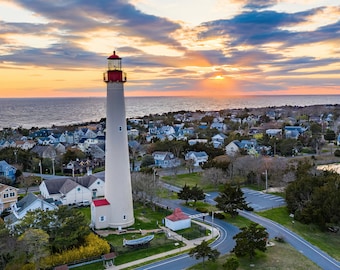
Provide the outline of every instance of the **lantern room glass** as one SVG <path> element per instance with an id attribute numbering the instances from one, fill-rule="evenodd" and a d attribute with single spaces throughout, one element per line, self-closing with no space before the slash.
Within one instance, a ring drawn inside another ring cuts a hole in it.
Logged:
<path id="1" fill-rule="evenodd" d="M 117 58 L 115 59 L 108 59 L 108 70 L 121 70 L 121 58 Z"/>

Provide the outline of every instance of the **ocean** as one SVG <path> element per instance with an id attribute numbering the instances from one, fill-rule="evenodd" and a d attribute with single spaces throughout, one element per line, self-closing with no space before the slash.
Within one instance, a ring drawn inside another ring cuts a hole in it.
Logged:
<path id="1" fill-rule="evenodd" d="M 54 125 L 65 125 L 78 124 L 93 121 L 98 121 L 106 116 L 106 97 L 86 97 L 84 98 L 0 98 L 0 130 L 4 128 L 16 128 L 21 127 L 29 129 L 33 127 L 50 127 Z M 303 106 L 333 104 L 340 104 L 340 95 L 303 95 L 285 96 L 253 96 L 231 97 L 216 98 L 202 97 L 126 97 L 126 118 L 140 117 L 152 114 L 161 114 L 169 112 L 174 112 L 183 110 L 188 111 L 214 111 L 226 109 L 254 108 L 289 105 L 294 106 Z"/>

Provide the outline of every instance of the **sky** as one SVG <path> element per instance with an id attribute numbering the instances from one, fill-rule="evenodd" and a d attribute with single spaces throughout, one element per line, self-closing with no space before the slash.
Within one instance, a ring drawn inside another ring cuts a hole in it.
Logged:
<path id="1" fill-rule="evenodd" d="M 107 58 L 115 51 L 122 59 L 123 68 L 127 75 L 127 81 L 124 85 L 125 96 L 205 96 L 210 97 L 244 95 L 295 95 L 340 94 L 340 0 L 111 0 L 53 0 L 0 0 L 0 98 L 28 97 L 106 97 L 106 86 L 102 79 L 107 67 Z"/>

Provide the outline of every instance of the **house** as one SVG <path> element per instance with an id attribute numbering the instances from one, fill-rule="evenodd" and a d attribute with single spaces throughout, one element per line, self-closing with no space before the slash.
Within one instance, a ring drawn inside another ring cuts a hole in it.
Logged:
<path id="1" fill-rule="evenodd" d="M 282 135 L 282 129 L 268 129 L 267 128 L 266 133 L 269 137 L 281 137 Z"/>
<path id="2" fill-rule="evenodd" d="M 104 182 L 103 180 L 92 175 L 87 176 L 71 178 L 59 178 L 55 179 L 45 180 L 40 184 L 39 189 L 42 196 L 46 199 L 52 199 L 55 201 L 60 201 L 64 205 L 72 205 L 80 203 L 84 201 L 92 201 L 92 198 L 95 198 L 104 196 Z"/>
<path id="3" fill-rule="evenodd" d="M 1 213 L 7 208 L 9 208 L 17 202 L 18 194 L 17 195 L 18 189 L 4 184 L 2 184 L 0 182 L 0 213 Z"/>
<path id="4" fill-rule="evenodd" d="M 216 129 L 221 132 L 223 132 L 227 131 L 227 125 L 225 123 L 219 122 L 214 122 L 210 125 L 210 129 Z"/>
<path id="5" fill-rule="evenodd" d="M 215 148 L 219 148 L 223 146 L 224 142 L 227 137 L 225 134 L 221 133 L 219 134 L 217 134 L 212 137 L 212 143 L 214 147 Z"/>
<path id="6" fill-rule="evenodd" d="M 60 154 L 64 154 L 66 152 L 66 148 L 63 143 L 58 142 L 58 143 L 53 144 L 54 150 L 55 148 L 56 153 Z"/>
<path id="7" fill-rule="evenodd" d="M 104 188 L 105 182 L 101 179 L 92 175 L 86 175 L 88 176 L 78 177 L 74 178 L 75 182 L 85 187 L 89 190 L 90 190 L 92 194 L 92 198 L 103 197 L 104 195 Z"/>
<path id="8" fill-rule="evenodd" d="M 165 216 L 164 223 L 165 221 L 165 226 L 173 231 L 177 231 L 183 229 L 190 228 L 191 226 L 191 219 L 188 215 L 184 214 L 180 208 L 176 208 L 172 214 L 166 217 Z"/>
<path id="9" fill-rule="evenodd" d="M 57 153 L 53 146 L 49 145 L 35 145 L 31 150 L 31 152 L 38 154 L 39 157 L 44 158 L 48 158 L 52 159 L 56 157 Z"/>
<path id="10" fill-rule="evenodd" d="M 175 167 L 180 165 L 180 160 L 174 156 L 174 154 L 170 152 L 165 152 L 157 151 L 153 153 L 152 154 L 153 158 L 154 156 L 155 166 L 158 166 L 162 168 L 170 168 Z"/>
<path id="11" fill-rule="evenodd" d="M 31 140 L 20 140 L 15 142 L 17 148 L 19 148 L 23 150 L 27 150 L 31 149 L 36 145 L 35 141 Z"/>
<path id="12" fill-rule="evenodd" d="M 252 154 L 257 153 L 256 149 L 257 145 L 257 141 L 254 139 L 250 139 L 252 140 L 244 140 L 238 141 L 240 140 L 235 140 L 231 142 L 226 146 L 225 150 L 227 155 L 233 156 L 241 150 L 243 150 L 247 152 L 247 153 L 251 152 Z"/>
<path id="13" fill-rule="evenodd" d="M 296 139 L 308 129 L 301 126 L 285 126 L 284 131 L 286 139 L 287 138 L 291 138 Z"/>
<path id="14" fill-rule="evenodd" d="M 194 166 L 199 166 L 203 164 L 208 161 L 208 156 L 206 152 L 204 151 L 197 152 L 195 151 L 189 151 L 185 156 L 185 160 L 193 160 L 194 162 Z"/>
<path id="15" fill-rule="evenodd" d="M 45 211 L 57 209 L 57 205 L 48 202 L 38 197 L 32 193 L 30 193 L 27 195 L 15 204 L 12 207 L 12 213 L 4 218 L 5 221 L 12 225 L 14 225 L 20 220 L 25 217 L 25 216 L 29 211 L 33 211 L 37 209 L 41 209 Z"/>
<path id="16" fill-rule="evenodd" d="M 205 144 L 209 141 L 206 139 L 190 139 L 189 141 L 188 139 L 188 144 L 191 146 L 196 144 L 198 143 Z"/>
<path id="17" fill-rule="evenodd" d="M 227 145 L 226 144 L 225 151 L 226 155 L 233 156 L 235 156 L 240 150 L 240 148 L 238 143 L 239 141 L 237 140 L 235 140 L 231 142 Z"/>
<path id="18" fill-rule="evenodd" d="M 15 180 L 15 178 L 16 168 L 7 163 L 5 160 L 1 160 L 0 163 L 0 177 L 4 177 L 13 181 Z"/>
<path id="19" fill-rule="evenodd" d="M 2 149 L 10 147 L 16 147 L 16 145 L 14 141 L 10 140 L 1 140 L 0 143 L 0 149 Z"/>

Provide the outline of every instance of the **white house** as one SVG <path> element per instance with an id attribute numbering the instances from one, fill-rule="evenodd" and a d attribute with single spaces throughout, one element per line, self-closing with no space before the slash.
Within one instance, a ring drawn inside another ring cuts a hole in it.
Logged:
<path id="1" fill-rule="evenodd" d="M 189 151 L 185 156 L 185 160 L 190 160 L 190 159 L 194 161 L 194 166 L 199 166 L 204 163 L 208 161 L 208 156 L 206 152 L 204 151 L 197 152 L 193 151 Z"/>
<path id="2" fill-rule="evenodd" d="M 191 146 L 196 144 L 199 143 L 204 144 L 208 142 L 208 140 L 206 139 L 191 139 L 189 140 L 188 141 L 189 145 L 191 145 Z"/>
<path id="3" fill-rule="evenodd" d="M 40 185 L 39 188 L 42 196 L 46 199 L 52 198 L 55 201 L 60 201 L 64 205 L 73 205 L 85 201 L 92 201 L 93 191 L 86 187 L 69 178 L 60 178 L 58 179 L 52 179 L 43 181 Z"/>
<path id="4" fill-rule="evenodd" d="M 189 228 L 191 227 L 191 221 L 190 217 L 182 212 L 180 208 L 176 208 L 172 214 L 166 217 L 165 218 L 165 226 L 173 231 Z"/>
<path id="5" fill-rule="evenodd" d="M 12 225 L 13 225 L 23 218 L 24 218 L 27 213 L 27 212 L 36 210 L 37 209 L 41 209 L 45 211 L 49 210 L 53 210 L 57 208 L 57 206 L 46 201 L 38 197 L 32 193 L 30 193 L 27 195 L 15 204 L 12 207 L 12 212 L 9 216 L 5 217 L 5 221 Z"/>
<path id="6" fill-rule="evenodd" d="M 235 156 L 240 150 L 240 149 L 237 143 L 240 142 L 235 140 L 235 141 L 230 142 L 225 148 L 226 155 L 233 156 Z"/>

